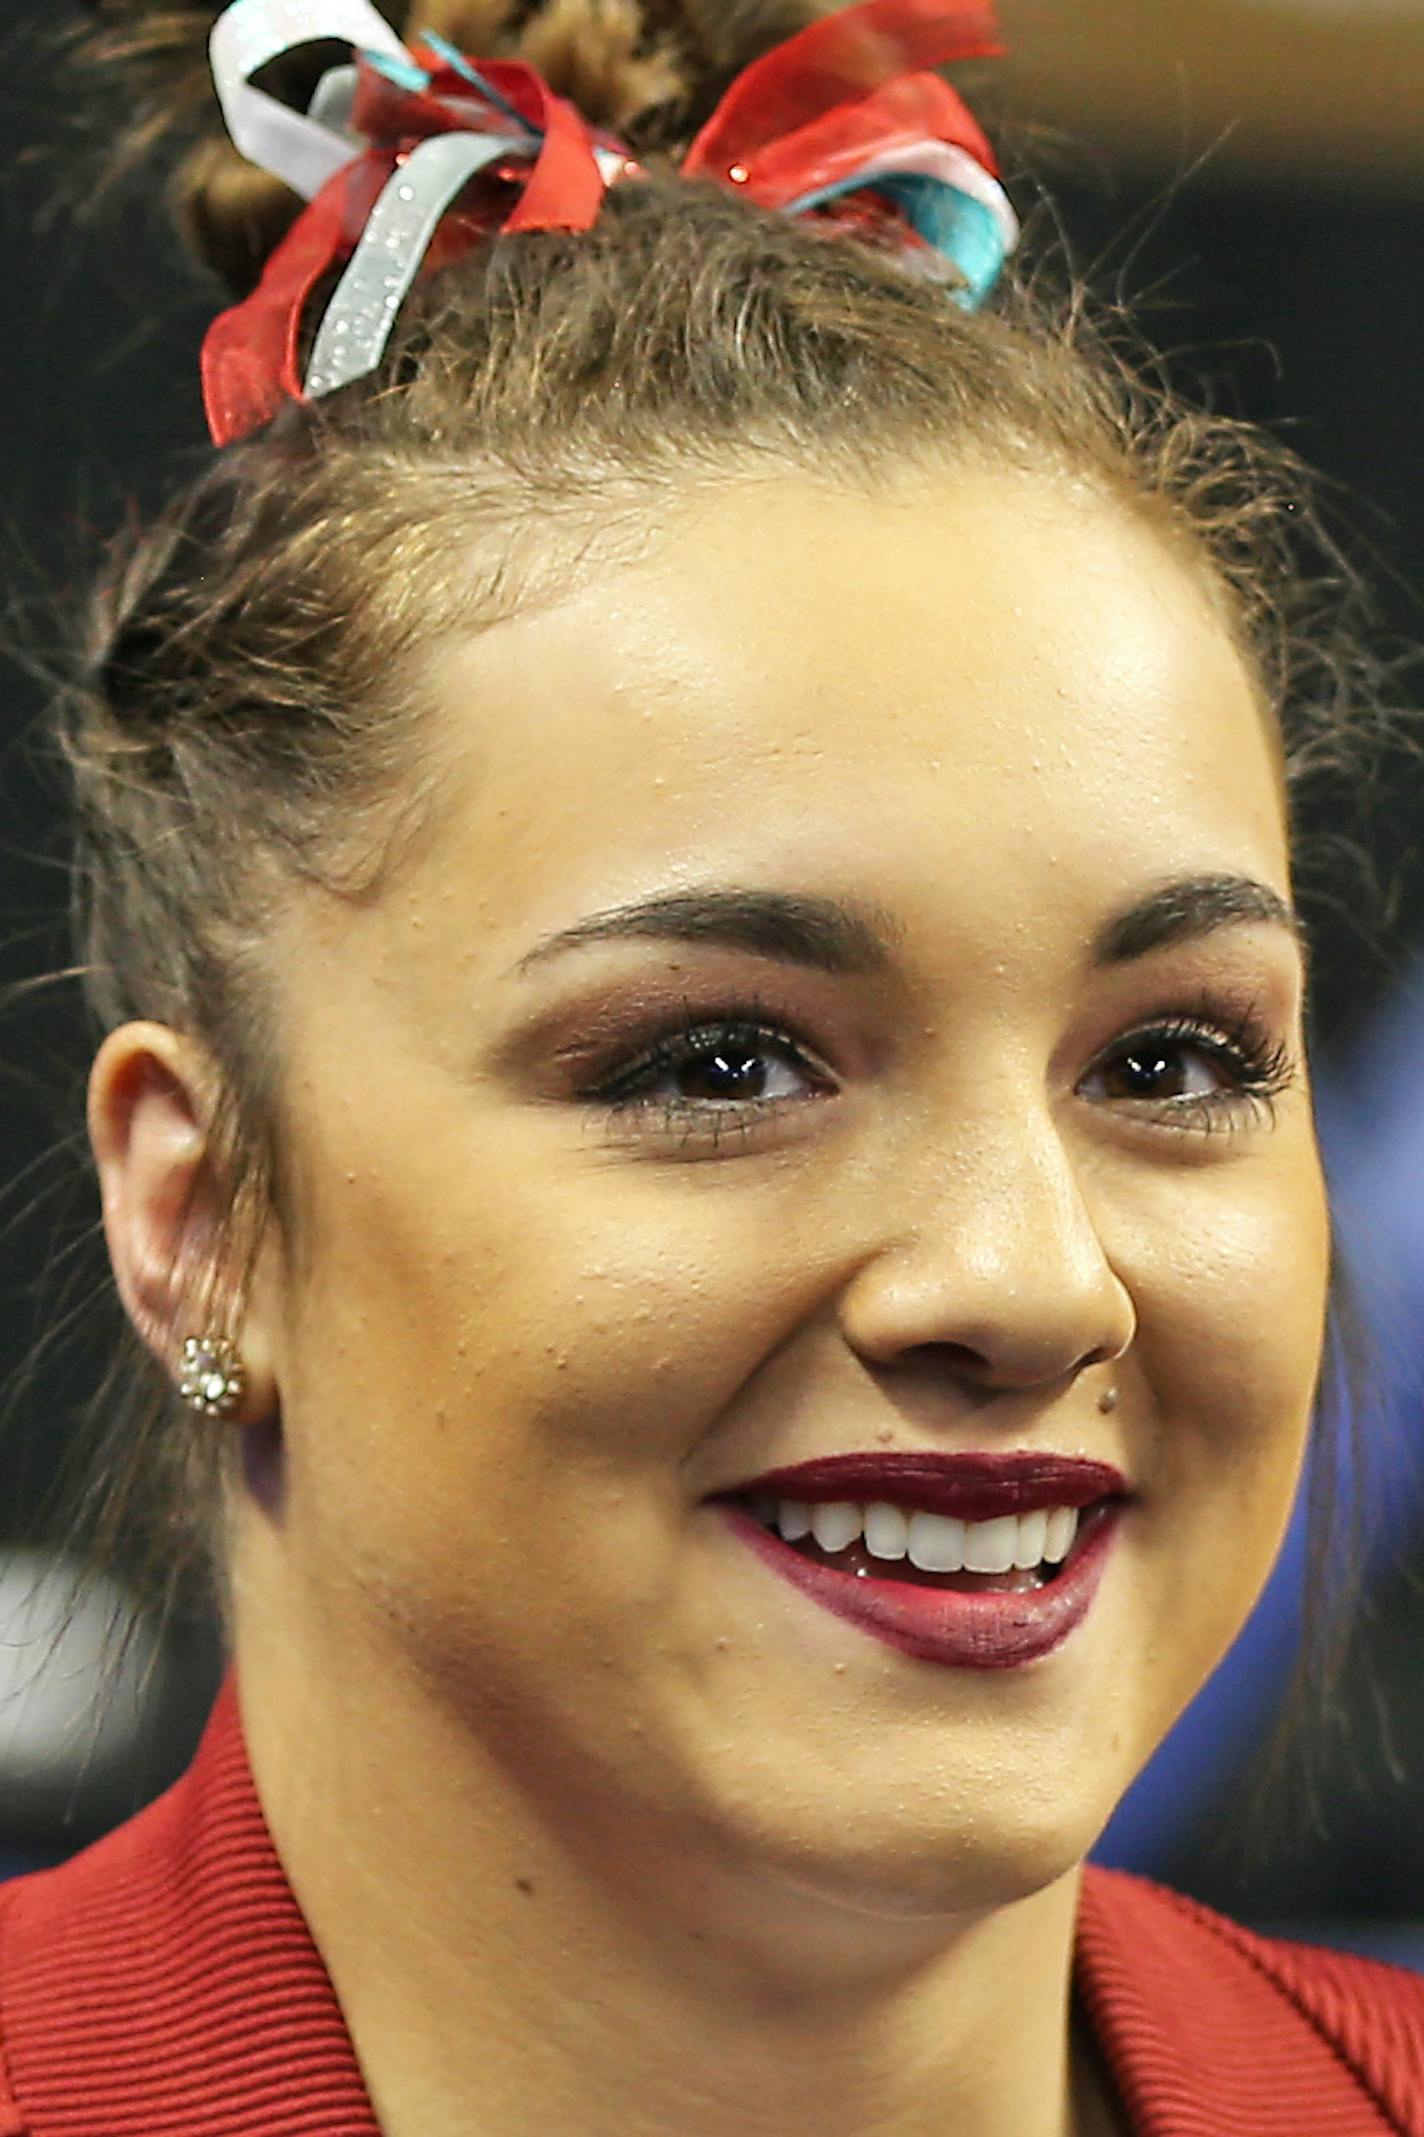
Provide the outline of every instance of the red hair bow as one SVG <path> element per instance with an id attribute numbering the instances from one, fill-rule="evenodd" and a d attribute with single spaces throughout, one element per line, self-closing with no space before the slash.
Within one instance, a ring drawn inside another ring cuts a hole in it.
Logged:
<path id="1" fill-rule="evenodd" d="M 469 60 L 431 36 L 428 67 L 400 45 L 362 0 L 314 0 L 303 40 L 341 35 L 368 13 L 381 34 L 340 80 L 327 76 L 307 117 L 289 112 L 254 90 L 249 78 L 276 50 L 292 48 L 290 0 L 236 0 L 214 31 L 214 66 L 230 128 L 243 151 L 312 195 L 250 296 L 215 319 L 202 351 L 204 399 L 213 440 L 221 446 L 265 424 L 287 400 L 313 397 L 373 367 L 411 281 L 496 232 L 591 229 L 609 185 L 645 175 L 625 144 L 589 123 L 523 62 Z M 979 301 L 1017 232 L 989 143 L 955 90 L 926 68 L 1001 52 L 989 0 L 863 0 L 812 24 L 742 70 L 687 150 L 681 175 L 711 178 L 765 206 L 798 214 L 816 207 L 836 218 L 863 214 L 867 196 L 900 209 L 904 249 L 924 253 L 927 271 L 955 275 Z M 301 323 L 318 285 L 344 264 L 346 271 L 324 315 L 304 380 L 300 372 Z M 274 19 L 288 26 L 279 44 L 272 37 Z M 338 130 L 329 113 L 344 103 Z"/>

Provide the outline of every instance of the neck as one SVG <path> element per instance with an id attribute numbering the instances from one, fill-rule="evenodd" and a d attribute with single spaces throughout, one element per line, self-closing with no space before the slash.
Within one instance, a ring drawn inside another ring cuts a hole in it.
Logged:
<path id="1" fill-rule="evenodd" d="M 814 2126 L 820 2137 L 940 2137 L 954 2129 L 989 2137 L 1083 2137 L 1114 2128 L 1088 2046 L 1070 2052 L 1069 1986 L 1078 1872 L 1001 1905 L 927 1914 L 858 1877 L 852 1892 L 828 1892 L 725 1859 L 708 1833 L 639 1816 L 632 1830 L 547 1813 L 453 1709 L 388 1666 L 353 1669 L 349 1654 L 306 1666 L 289 1622 L 271 1637 L 238 1613 L 238 1685 L 252 1774 L 281 1860 L 334 1984 L 385 2137 L 526 2137 L 531 2128 L 570 2127 L 593 2137 L 754 2137 Z"/>

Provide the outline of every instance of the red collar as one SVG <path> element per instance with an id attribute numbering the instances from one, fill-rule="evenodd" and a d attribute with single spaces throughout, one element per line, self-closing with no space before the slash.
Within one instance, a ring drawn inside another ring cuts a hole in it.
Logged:
<path id="1" fill-rule="evenodd" d="M 68 1863 L 0 1889 L 0 2137 L 381 2137 L 334 1992 L 273 1846 L 247 1763 L 233 1673 L 228 1673 L 189 1771 L 155 1803 Z M 1262 1940 L 1158 1886 L 1091 1867 L 1083 1879 L 1074 1986 L 1141 2137 L 1185 2137 L 1208 2129 L 1296 2137 L 1305 2129 L 1356 2137 L 1424 2128 L 1424 1983 L 1388 1968 Z"/>
<path id="2" fill-rule="evenodd" d="M 33 2119 L 0 2113 L 0 2137 L 201 2137 L 284 2137 L 300 2129 L 324 2137 L 381 2137 L 330 1980 L 277 1857 L 248 1768 L 233 1673 L 228 1673 L 189 1771 L 144 1811 L 59 1869 L 19 1881 L 10 1906 L 0 1891 L 0 2028 L 15 2098 L 33 2105 Z"/>

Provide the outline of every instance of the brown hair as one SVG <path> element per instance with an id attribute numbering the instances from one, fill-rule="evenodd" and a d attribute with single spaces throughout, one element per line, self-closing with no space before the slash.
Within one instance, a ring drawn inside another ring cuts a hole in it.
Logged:
<path id="1" fill-rule="evenodd" d="M 591 119 L 622 134 L 650 176 L 612 189 L 592 232 L 501 237 L 417 286 L 378 374 L 314 404 L 290 405 L 261 433 L 220 453 L 148 535 L 130 542 L 106 572 L 80 677 L 62 704 L 61 738 L 78 797 L 78 948 L 100 1024 L 151 1016 L 200 1037 L 222 1070 L 210 1164 L 231 1212 L 229 1248 L 203 1306 L 234 1321 L 257 1228 L 268 1211 L 289 1224 L 278 1099 L 282 1047 L 262 987 L 263 916 L 297 878 L 371 892 L 428 814 L 418 659 L 436 632 L 476 632 L 614 553 L 697 479 L 790 468 L 855 487 L 905 464 L 986 452 L 1071 468 L 1150 516 L 1207 577 L 1276 718 L 1299 895 L 1322 888 L 1332 854 L 1302 835 L 1300 801 L 1317 779 L 1363 784 L 1382 733 L 1378 708 L 1352 692 L 1337 640 L 1339 578 L 1330 548 L 1309 551 L 1314 515 L 1295 461 L 1245 427 L 1179 405 L 1075 294 L 1023 273 L 973 318 L 884 250 L 676 176 L 676 161 L 739 67 L 829 7 L 791 0 L 432 0 L 385 8 L 398 30 L 434 25 L 474 54 L 525 56 Z M 163 1371 L 133 1339 L 99 1408 L 107 1421 L 81 1518 L 93 1550 L 167 1610 L 190 1576 L 222 1598 L 220 1510 L 233 1436 L 180 1410 Z M 215 8 L 100 0 L 89 55 L 125 72 L 138 151 L 177 142 L 179 220 L 204 259 L 242 292 L 300 207 L 292 194 L 245 164 L 218 129 L 203 52 Z M 1358 1331 L 1337 1261 L 1330 1330 L 1359 1389 Z M 333 56 L 318 49 L 282 69 L 282 91 L 298 98 Z"/>

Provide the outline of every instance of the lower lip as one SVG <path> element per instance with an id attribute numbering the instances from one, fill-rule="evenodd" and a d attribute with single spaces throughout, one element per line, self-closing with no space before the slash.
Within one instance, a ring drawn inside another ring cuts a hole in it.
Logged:
<path id="1" fill-rule="evenodd" d="M 953 1667 L 985 1670 L 1012 1668 L 1039 1659 L 1058 1647 L 1086 1616 L 1104 1574 L 1123 1505 L 1111 1500 L 1086 1513 L 1075 1549 L 1058 1577 L 1040 1589 L 1021 1592 L 970 1592 L 917 1586 L 847 1573 L 802 1555 L 737 1504 L 721 1502 L 718 1509 L 731 1529 L 773 1571 L 829 1611 L 913 1657 Z"/>

